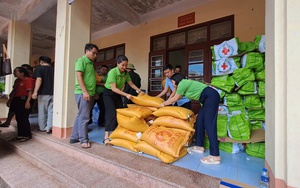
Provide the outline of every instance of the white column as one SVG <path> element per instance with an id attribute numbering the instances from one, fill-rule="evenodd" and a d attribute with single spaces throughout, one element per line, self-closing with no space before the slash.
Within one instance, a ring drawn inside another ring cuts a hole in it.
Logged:
<path id="1" fill-rule="evenodd" d="M 78 0 L 73 2 L 72 5 L 68 5 L 68 0 L 59 0 L 57 3 L 57 15 L 56 38 L 55 61 L 54 103 L 53 118 L 53 136 L 61 138 L 65 138 L 70 136 L 72 127 L 77 113 L 77 108 L 74 97 L 75 81 L 75 63 L 76 59 L 84 55 L 84 48 L 85 44 L 90 42 L 91 2 L 91 0 L 86 0 L 82 1 Z"/>
<path id="2" fill-rule="evenodd" d="M 31 25 L 27 23 L 21 22 L 22 21 L 11 20 L 9 23 L 8 34 L 7 47 L 7 52 L 12 64 L 12 70 L 16 67 L 20 66 L 23 64 L 30 64 L 31 48 Z M 14 77 L 13 75 L 9 75 L 4 78 L 6 79 L 5 86 L 5 93 L 8 94 L 11 92 L 13 83 L 14 81 Z"/>
<path id="3" fill-rule="evenodd" d="M 298 187 L 300 184 L 300 165 L 296 162 L 300 155 L 299 145 L 300 139 L 300 121 L 299 108 L 300 104 L 299 95 L 300 86 L 299 81 L 299 74 L 300 64 L 299 64 L 300 18 L 298 14 L 300 7 L 300 1 L 296 0 L 274 0 L 270 1 L 266 1 L 266 88 L 266 124 L 267 128 L 266 133 L 266 164 L 271 173 L 271 187 Z"/>

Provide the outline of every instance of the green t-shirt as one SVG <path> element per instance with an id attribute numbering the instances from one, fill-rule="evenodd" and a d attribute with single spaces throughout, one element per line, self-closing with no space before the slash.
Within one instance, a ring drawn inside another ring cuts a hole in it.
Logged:
<path id="1" fill-rule="evenodd" d="M 76 61 L 75 66 L 75 72 L 82 72 L 83 74 L 83 80 L 88 93 L 92 96 L 94 96 L 96 87 L 96 81 L 95 72 L 93 64 L 93 62 L 84 55 Z M 73 93 L 78 94 L 83 94 L 82 90 L 79 85 L 76 74 L 75 77 L 75 92 Z"/>
<path id="2" fill-rule="evenodd" d="M 120 73 L 119 69 L 117 66 L 109 71 L 108 76 L 106 81 L 105 86 L 107 89 L 111 89 L 110 83 L 115 83 L 117 88 L 121 90 L 125 83 L 131 81 L 130 75 L 126 72 Z"/>
<path id="3" fill-rule="evenodd" d="M 99 93 L 103 93 L 103 92 L 105 88 L 104 86 L 96 86 L 96 91 L 99 95 Z M 103 77 L 101 81 L 101 83 L 106 83 L 106 82 L 108 75 L 107 75 L 103 76 Z"/>
<path id="4" fill-rule="evenodd" d="M 179 82 L 176 92 L 176 94 L 178 94 L 182 96 L 184 96 L 191 100 L 196 100 L 198 101 L 203 90 L 207 87 L 209 87 L 205 84 L 197 81 L 184 79 L 183 80 Z"/>

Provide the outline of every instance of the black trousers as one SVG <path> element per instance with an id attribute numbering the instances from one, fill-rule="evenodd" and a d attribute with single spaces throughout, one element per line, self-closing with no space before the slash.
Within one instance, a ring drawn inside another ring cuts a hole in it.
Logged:
<path id="1" fill-rule="evenodd" d="M 210 144 L 210 155 L 215 156 L 219 156 L 219 149 L 217 133 L 217 121 L 218 109 L 220 100 L 220 96 L 218 92 L 212 88 L 208 87 L 206 87 L 201 94 L 199 101 L 199 102 L 204 105 L 201 107 L 196 120 L 196 129 L 195 138 L 196 140 L 195 145 L 204 147 L 205 130 L 207 134 Z"/>
<path id="2" fill-rule="evenodd" d="M 106 120 L 105 127 L 105 131 L 114 131 L 118 124 L 117 121 L 116 113 L 116 109 L 121 108 L 123 108 L 123 104 L 122 102 L 121 95 L 115 93 L 111 90 L 109 89 L 105 89 L 103 93 L 103 97 L 105 108 L 105 122 Z"/>
<path id="3" fill-rule="evenodd" d="M 98 123 L 101 127 L 101 125 L 105 125 L 105 106 L 103 98 L 103 93 L 100 93 L 99 95 L 99 99 L 96 100 L 98 106 L 100 111 L 99 113 L 98 122 Z"/>
<path id="4" fill-rule="evenodd" d="M 29 119 L 29 115 L 31 111 L 31 107 L 30 109 L 25 109 L 25 105 L 27 98 L 28 97 L 14 97 L 11 102 L 11 107 L 12 109 L 15 113 L 15 115 L 17 123 L 18 136 L 29 137 L 31 137 L 31 131 Z"/>

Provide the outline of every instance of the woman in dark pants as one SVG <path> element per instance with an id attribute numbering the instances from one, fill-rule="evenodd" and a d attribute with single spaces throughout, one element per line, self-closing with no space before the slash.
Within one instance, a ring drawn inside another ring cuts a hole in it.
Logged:
<path id="1" fill-rule="evenodd" d="M 123 108 L 123 104 L 122 101 L 121 96 L 125 96 L 129 101 L 132 97 L 132 95 L 124 92 L 122 90 L 127 82 L 129 86 L 134 89 L 138 92 L 143 92 L 139 88 L 135 86 L 131 80 L 130 76 L 126 70 L 128 62 L 128 58 L 127 57 L 123 55 L 119 55 L 116 60 L 117 64 L 117 66 L 109 71 L 107 80 L 106 81 L 105 85 L 105 89 L 103 93 L 103 98 L 105 106 L 105 118 L 106 122 L 105 127 L 105 134 L 103 142 L 106 146 L 109 142 L 109 138 L 110 132 L 114 131 L 117 126 L 116 111 L 117 108 Z"/>
<path id="2" fill-rule="evenodd" d="M 19 140 L 22 142 L 26 141 L 30 139 L 31 139 L 31 134 L 30 123 L 28 118 L 31 110 L 31 96 L 33 91 L 34 83 L 32 79 L 28 78 L 29 75 L 26 69 L 22 67 L 19 67 L 15 68 L 14 73 L 19 80 L 20 78 L 20 81 L 16 87 L 15 95 L 14 96 L 11 102 L 11 107 L 15 113 L 17 124 L 18 133 L 18 137 L 17 137 L 12 140 Z"/>
<path id="3" fill-rule="evenodd" d="M 204 153 L 204 144 L 205 132 L 206 130 L 210 143 L 210 155 L 202 158 L 201 162 L 205 164 L 220 164 L 221 158 L 219 155 L 219 150 L 217 134 L 217 119 L 220 97 L 217 91 L 203 83 L 197 81 L 184 79 L 184 76 L 176 73 L 171 78 L 173 84 L 176 90 L 176 94 L 171 98 L 161 104 L 161 107 L 172 104 L 184 96 L 191 100 L 198 100 L 202 105 L 197 117 L 196 124 L 196 129 L 195 140 L 196 138 L 195 146 L 190 148 L 189 149 L 195 152 Z"/>

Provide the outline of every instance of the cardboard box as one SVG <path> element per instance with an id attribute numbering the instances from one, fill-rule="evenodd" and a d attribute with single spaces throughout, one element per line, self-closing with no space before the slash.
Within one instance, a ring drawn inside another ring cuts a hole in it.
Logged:
<path id="1" fill-rule="evenodd" d="M 223 138 L 217 138 L 220 140 L 218 141 L 225 142 L 242 143 L 252 143 L 261 142 L 265 141 L 265 130 L 260 129 L 258 130 L 252 130 L 251 133 L 251 138 L 248 140 L 234 140 L 229 137 Z"/>
<path id="2" fill-rule="evenodd" d="M 256 187 L 252 186 L 236 181 L 225 178 L 223 178 L 220 183 L 220 184 L 219 188 L 254 188 Z"/>

